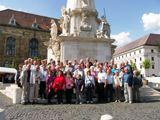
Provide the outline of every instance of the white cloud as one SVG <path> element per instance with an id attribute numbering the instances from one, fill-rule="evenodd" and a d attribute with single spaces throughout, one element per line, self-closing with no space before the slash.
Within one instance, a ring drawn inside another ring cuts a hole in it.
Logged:
<path id="1" fill-rule="evenodd" d="M 119 47 L 129 43 L 133 41 L 131 40 L 133 39 L 129 38 L 130 32 L 122 32 L 117 35 L 111 35 L 111 39 L 112 38 L 116 40 L 114 44 L 118 46 L 116 47 Z"/>
<path id="2" fill-rule="evenodd" d="M 160 14 L 150 13 L 148 14 L 143 14 L 142 18 L 142 22 L 144 27 L 145 32 L 147 30 L 150 30 L 154 32 L 155 33 L 156 33 L 160 34 Z"/>
<path id="3" fill-rule="evenodd" d="M 2 5 L 0 5 L 0 11 L 7 9 L 8 8 Z"/>

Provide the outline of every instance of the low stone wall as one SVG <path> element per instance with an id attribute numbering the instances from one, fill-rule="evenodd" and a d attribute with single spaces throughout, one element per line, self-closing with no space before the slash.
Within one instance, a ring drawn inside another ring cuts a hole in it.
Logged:
<path id="1" fill-rule="evenodd" d="M 0 89 L 3 89 L 3 84 L 4 83 L 0 82 Z"/>
<path id="2" fill-rule="evenodd" d="M 0 120 L 6 120 L 5 117 L 5 111 L 2 109 L 0 109 Z"/>

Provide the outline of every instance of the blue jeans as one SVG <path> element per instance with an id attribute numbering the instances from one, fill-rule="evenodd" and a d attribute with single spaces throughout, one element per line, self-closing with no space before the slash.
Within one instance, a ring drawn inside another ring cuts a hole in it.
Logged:
<path id="1" fill-rule="evenodd" d="M 113 101 L 113 84 L 107 84 L 106 89 L 106 101 L 108 101 L 108 93 L 110 90 L 110 101 Z"/>
<path id="2" fill-rule="evenodd" d="M 82 102 L 83 98 L 83 93 L 81 92 L 77 92 L 76 95 L 76 102 L 79 102 L 77 103 Z"/>

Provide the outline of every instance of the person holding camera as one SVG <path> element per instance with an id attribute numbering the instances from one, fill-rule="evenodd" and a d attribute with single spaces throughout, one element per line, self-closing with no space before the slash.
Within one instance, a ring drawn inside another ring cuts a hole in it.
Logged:
<path id="1" fill-rule="evenodd" d="M 85 78 L 86 94 L 87 103 L 89 103 L 89 102 L 93 104 L 93 93 L 92 89 L 94 88 L 95 90 L 95 85 L 94 76 L 91 75 L 91 71 L 89 71 L 91 70 L 87 71 L 87 76 Z"/>

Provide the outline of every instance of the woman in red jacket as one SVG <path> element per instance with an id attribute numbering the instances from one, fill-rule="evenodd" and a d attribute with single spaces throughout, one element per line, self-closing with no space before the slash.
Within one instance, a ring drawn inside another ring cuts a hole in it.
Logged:
<path id="1" fill-rule="evenodd" d="M 64 76 L 62 71 L 60 69 L 58 73 L 58 74 L 55 78 L 54 82 L 53 87 L 55 90 L 56 93 L 57 91 L 57 104 L 61 104 L 59 103 L 63 104 L 63 91 L 65 91 L 65 76 Z"/>

